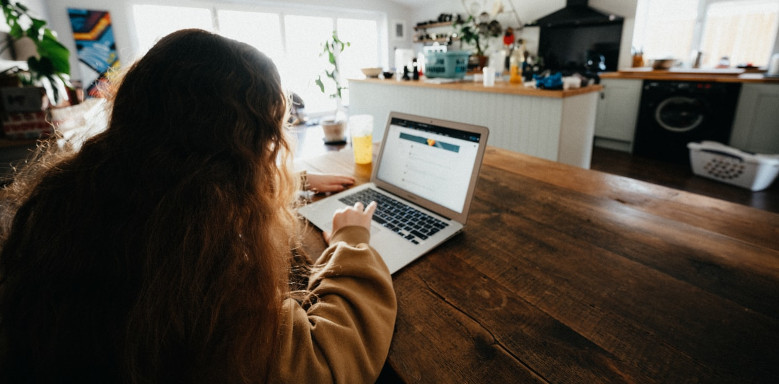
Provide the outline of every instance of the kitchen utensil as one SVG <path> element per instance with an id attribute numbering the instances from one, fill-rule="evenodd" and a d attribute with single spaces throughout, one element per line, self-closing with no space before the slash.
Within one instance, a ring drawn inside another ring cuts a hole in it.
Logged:
<path id="1" fill-rule="evenodd" d="M 696 69 L 700 67 L 702 59 L 703 52 L 701 51 L 693 51 L 691 57 L 692 61 L 691 63 L 691 67 Z"/>
<path id="2" fill-rule="evenodd" d="M 657 59 L 653 60 L 652 67 L 655 70 L 667 70 L 671 68 L 676 62 L 676 60 L 671 58 L 665 58 L 661 59 Z"/>
<path id="3" fill-rule="evenodd" d="M 370 78 L 376 78 L 382 73 L 383 69 L 379 67 L 373 67 L 371 68 L 361 68 L 362 73 L 367 77 Z"/>

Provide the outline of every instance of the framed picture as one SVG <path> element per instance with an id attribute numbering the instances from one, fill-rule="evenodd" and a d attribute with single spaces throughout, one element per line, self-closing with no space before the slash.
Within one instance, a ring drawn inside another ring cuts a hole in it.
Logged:
<path id="1" fill-rule="evenodd" d="M 120 63 L 113 33 L 110 14 L 106 11 L 68 8 L 68 13 L 76 46 L 76 51 L 83 78 L 83 82 L 87 96 L 96 96 L 99 82 L 106 81 L 106 76 L 109 71 L 120 67 Z"/>
<path id="2" fill-rule="evenodd" d="M 405 29 L 405 22 L 401 20 L 393 20 L 391 26 L 391 36 L 393 40 L 402 40 L 406 38 Z"/>

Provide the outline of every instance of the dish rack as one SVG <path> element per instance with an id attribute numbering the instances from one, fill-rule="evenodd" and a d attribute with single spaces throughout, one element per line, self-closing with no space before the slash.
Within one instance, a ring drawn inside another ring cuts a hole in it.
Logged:
<path id="1" fill-rule="evenodd" d="M 746 188 L 755 191 L 762 190 L 770 186 L 779 173 L 779 155 L 753 154 L 736 149 L 717 142 L 709 141 L 698 143 L 692 142 L 688 144 L 693 172 L 697 175 Z"/>
<path id="2" fill-rule="evenodd" d="M 468 61 L 470 53 L 462 51 L 449 51 L 447 52 L 430 52 L 426 54 L 425 61 L 425 76 L 429 78 L 452 78 L 461 79 L 465 77 L 467 71 Z"/>

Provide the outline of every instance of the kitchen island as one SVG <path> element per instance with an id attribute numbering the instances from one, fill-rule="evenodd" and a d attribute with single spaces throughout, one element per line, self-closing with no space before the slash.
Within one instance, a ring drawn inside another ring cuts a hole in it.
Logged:
<path id="1" fill-rule="evenodd" d="M 598 93 L 603 88 L 597 85 L 571 90 L 544 90 L 528 88 L 521 85 L 498 81 L 493 87 L 485 87 L 480 82 L 464 81 L 444 83 L 374 79 L 349 80 L 350 103 L 348 112 L 352 115 L 366 113 L 374 116 L 374 141 L 383 135 L 385 121 L 390 111 L 395 111 L 486 126 L 490 129 L 489 145 L 584 168 L 589 168 L 592 148 Z"/>

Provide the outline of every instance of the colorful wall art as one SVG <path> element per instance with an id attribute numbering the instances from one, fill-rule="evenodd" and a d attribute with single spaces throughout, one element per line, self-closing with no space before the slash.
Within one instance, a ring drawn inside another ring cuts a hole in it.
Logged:
<path id="1" fill-rule="evenodd" d="M 82 82 L 85 87 L 86 95 L 95 97 L 98 84 L 105 79 L 107 73 L 112 69 L 118 69 L 120 65 L 113 33 L 109 11 L 105 11 L 69 8 L 68 12 L 73 33 L 82 76 Z"/>

